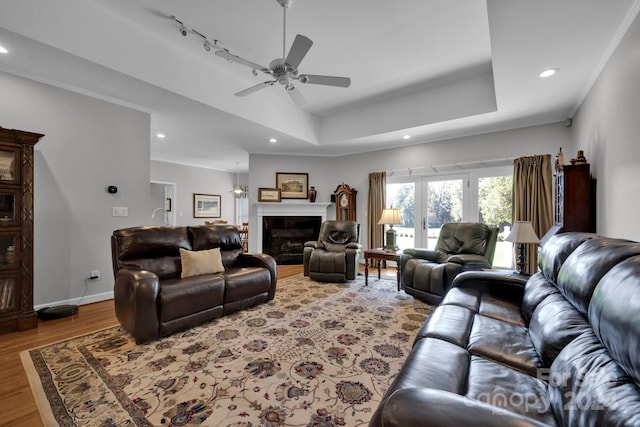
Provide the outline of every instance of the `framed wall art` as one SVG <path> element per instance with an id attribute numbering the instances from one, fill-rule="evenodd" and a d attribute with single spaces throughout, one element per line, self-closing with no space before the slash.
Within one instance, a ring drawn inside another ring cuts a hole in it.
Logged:
<path id="1" fill-rule="evenodd" d="M 278 188 L 258 188 L 258 202 L 281 202 L 281 190 Z"/>
<path id="2" fill-rule="evenodd" d="M 288 173 L 276 172 L 276 188 L 281 190 L 281 199 L 308 199 L 308 173 Z"/>
<path id="3" fill-rule="evenodd" d="M 193 218 L 221 218 L 221 195 L 202 194 L 198 194 L 194 193 L 194 208 Z"/>

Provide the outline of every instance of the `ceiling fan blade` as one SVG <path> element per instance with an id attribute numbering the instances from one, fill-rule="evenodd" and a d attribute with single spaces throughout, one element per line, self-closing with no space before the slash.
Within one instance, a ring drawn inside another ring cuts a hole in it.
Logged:
<path id="1" fill-rule="evenodd" d="M 243 97 L 259 90 L 263 88 L 268 86 L 272 86 L 276 81 L 266 81 L 253 86 L 239 92 L 235 93 L 235 96 L 242 97 Z"/>
<path id="2" fill-rule="evenodd" d="M 295 88 L 287 91 L 287 92 L 291 98 L 298 108 L 303 108 L 309 105 L 308 104 L 308 103 L 302 94 L 298 87 Z"/>
<path id="3" fill-rule="evenodd" d="M 295 39 L 287 56 L 285 62 L 295 69 L 297 69 L 300 63 L 307 53 L 313 44 L 311 40 L 305 36 L 298 34 Z"/>
<path id="4" fill-rule="evenodd" d="M 268 68 L 261 65 L 248 60 L 246 60 L 238 56 L 231 54 L 225 50 L 217 50 L 214 54 L 226 59 L 229 61 L 241 64 L 268 74 L 271 74 L 271 72 Z"/>
<path id="5" fill-rule="evenodd" d="M 323 85 L 341 87 L 345 88 L 350 86 L 351 80 L 350 78 L 344 77 L 327 76 L 303 74 L 298 77 L 298 79 L 301 83 L 305 83 Z"/>

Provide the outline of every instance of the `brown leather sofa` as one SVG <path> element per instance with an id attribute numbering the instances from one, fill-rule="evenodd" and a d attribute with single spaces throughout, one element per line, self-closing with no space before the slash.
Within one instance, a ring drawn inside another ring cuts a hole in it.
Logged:
<path id="1" fill-rule="evenodd" d="M 491 268 L 497 242 L 498 228 L 488 226 L 482 223 L 445 223 L 442 227 L 434 250 L 418 248 L 404 249 L 401 259 L 402 280 L 405 292 L 419 299 L 432 304 L 438 304 L 450 288 L 453 281 L 457 274 L 466 271 L 471 271 Z"/>
<path id="2" fill-rule="evenodd" d="M 566 233 L 552 237 L 541 247 L 538 272 L 529 278 L 524 287 L 514 277 L 486 272 L 468 272 L 458 275 L 452 288 L 418 333 L 406 362 L 390 387 L 370 422 L 371 427 L 416 426 L 640 426 L 640 244 L 586 233 Z"/>
<path id="3" fill-rule="evenodd" d="M 321 226 L 318 241 L 310 241 L 305 243 L 303 253 L 303 272 L 305 276 L 309 276 L 312 280 L 324 282 L 335 282 L 340 283 L 355 279 L 357 274 L 359 258 L 362 247 L 359 243 L 359 227 L 355 221 L 347 220 L 327 220 Z"/>
<path id="4" fill-rule="evenodd" d="M 115 279 L 114 294 L 116 315 L 122 327 L 134 337 L 138 344 L 186 329 L 218 317 L 273 299 L 276 291 L 277 267 L 274 259 L 269 255 L 243 253 L 239 230 L 234 226 L 204 226 L 170 227 L 155 226 L 126 228 L 114 231 L 111 238 L 113 267 Z M 201 251 L 219 247 L 224 272 L 181 278 L 181 248 L 190 251 Z"/>

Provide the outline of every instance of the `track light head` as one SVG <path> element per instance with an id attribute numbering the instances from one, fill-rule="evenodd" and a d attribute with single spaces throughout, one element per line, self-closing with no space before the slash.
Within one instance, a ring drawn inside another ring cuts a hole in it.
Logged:
<path id="1" fill-rule="evenodd" d="M 252 69 L 252 74 L 253 76 L 257 76 L 258 74 L 255 68 Z"/>
<path id="2" fill-rule="evenodd" d="M 186 27 L 185 28 L 184 24 L 181 24 L 179 31 L 181 32 L 179 33 L 183 35 L 181 36 L 186 36 L 188 31 Z"/>
<path id="3" fill-rule="evenodd" d="M 210 41 L 206 40 L 204 42 L 204 47 L 205 51 L 209 52 L 210 50 L 211 52 L 211 47 L 209 42 Z"/>

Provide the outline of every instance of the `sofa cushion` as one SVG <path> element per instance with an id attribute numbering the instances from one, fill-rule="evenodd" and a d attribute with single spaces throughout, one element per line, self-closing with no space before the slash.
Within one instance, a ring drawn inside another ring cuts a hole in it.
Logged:
<path id="1" fill-rule="evenodd" d="M 594 332 L 617 363 L 640 385 L 640 256 L 635 256 L 622 262 L 610 270 L 595 289 L 593 298 L 589 308 L 588 319 L 593 328 Z"/>
<path id="2" fill-rule="evenodd" d="M 548 373 L 550 401 L 559 423 L 567 427 L 632 426 L 640 425 L 640 386 L 621 367 L 611 356 L 592 330 L 585 332 L 565 347 L 555 360 Z"/>
<path id="3" fill-rule="evenodd" d="M 526 328 L 496 319 L 491 318 L 476 314 L 469 338 L 468 350 L 472 355 L 476 355 L 535 377 L 537 369 L 542 366 L 537 352 L 529 336 Z"/>
<path id="4" fill-rule="evenodd" d="M 530 417 L 551 426 L 557 424 L 549 403 L 547 385 L 544 381 L 536 377 L 525 374 L 477 356 L 472 356 L 468 376 L 468 388 L 466 397 L 492 405 L 496 409 L 503 409 Z M 498 415 L 495 425 L 500 425 Z"/>
<path id="5" fill-rule="evenodd" d="M 559 293 L 555 293 L 550 295 L 540 303 L 534 312 L 529 324 L 529 334 L 533 343 L 541 357 L 546 367 L 551 365 L 560 351 L 570 342 L 586 330 L 591 328 L 586 318 L 570 303 Z"/>
<path id="6" fill-rule="evenodd" d="M 220 248 L 215 248 L 207 250 L 194 251 L 190 251 L 180 248 L 181 264 L 181 278 L 217 273 L 225 270 L 221 257 Z"/>
<path id="7" fill-rule="evenodd" d="M 160 318 L 161 322 L 168 322 L 172 320 L 187 316 L 222 305 L 224 301 L 224 279 L 220 274 L 208 275 L 196 276 L 185 278 L 171 279 L 161 282 L 159 294 L 159 301 L 158 305 L 160 313 Z"/>
<path id="8" fill-rule="evenodd" d="M 437 248 L 449 254 L 465 253 L 469 254 L 484 255 L 486 250 L 487 240 L 490 232 L 489 227 L 483 224 L 469 223 L 447 223 L 441 228 Z"/>
<path id="9" fill-rule="evenodd" d="M 270 285 L 270 273 L 267 269 L 259 267 L 245 267 L 241 268 L 229 268 L 223 274 L 225 282 L 225 288 L 224 303 L 233 302 L 249 298 L 269 291 Z"/>
<path id="10" fill-rule="evenodd" d="M 590 300 L 596 286 L 604 275 L 615 265 L 627 258 L 640 254 L 640 244 L 626 240 L 601 237 L 597 239 L 588 240 L 578 247 L 566 260 L 560 269 L 557 280 L 557 287 L 570 302 L 582 313 L 586 316 Z"/>
<path id="11" fill-rule="evenodd" d="M 214 248 L 220 248 L 223 263 L 225 268 L 232 267 L 236 262 L 238 257 L 242 252 L 242 244 L 239 231 L 237 227 L 232 225 L 222 225 L 204 226 L 191 226 L 187 227 L 188 232 L 191 236 L 193 248 L 192 249 L 197 251 Z"/>
<path id="12" fill-rule="evenodd" d="M 316 249 L 311 254 L 309 262 L 309 267 L 310 271 L 318 273 L 340 273 L 344 274 L 346 271 L 346 257 L 344 251 L 336 252 L 326 251 L 322 249 Z"/>
<path id="13" fill-rule="evenodd" d="M 543 244 L 540 249 L 538 257 L 538 263 L 539 269 L 549 282 L 555 284 L 559 270 L 569 255 L 580 245 L 586 240 L 595 238 L 597 235 L 590 233 L 563 233 L 552 236 L 553 244 Z"/>
<path id="14" fill-rule="evenodd" d="M 433 338 L 424 338 L 416 342 L 410 353 L 406 358 L 404 365 L 412 369 L 402 369 L 394 381 L 394 389 L 417 387 L 429 388 L 463 394 L 466 387 L 467 373 L 470 357 L 467 350 L 449 342 Z"/>
<path id="15" fill-rule="evenodd" d="M 148 227 L 134 227 L 117 230 L 113 232 L 112 240 L 114 247 L 114 272 L 123 267 L 147 270 L 156 273 L 160 279 L 180 277 L 180 258 L 179 249 L 192 249 L 186 227 L 146 226 Z"/>

